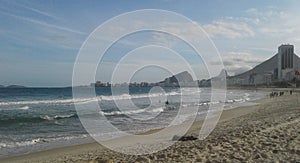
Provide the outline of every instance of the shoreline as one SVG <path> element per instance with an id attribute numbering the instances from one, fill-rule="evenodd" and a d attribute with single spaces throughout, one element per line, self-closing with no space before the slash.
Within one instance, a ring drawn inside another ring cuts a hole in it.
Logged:
<path id="1" fill-rule="evenodd" d="M 4 162 L 21 162 L 27 160 L 25 161 L 31 162 L 44 160 L 50 160 L 56 157 L 63 157 L 63 155 L 74 155 L 90 151 L 101 150 L 108 150 L 107 148 L 99 144 L 95 141 L 93 142 L 87 143 L 62 147 L 45 150 L 35 152 L 31 153 L 1 158 L 3 163 Z M 256 100 L 252 101 L 249 101 L 257 104 L 246 106 L 239 106 L 234 108 L 226 109 L 223 110 L 222 114 L 218 123 L 221 123 L 228 120 L 251 113 L 257 110 L 256 106 L 260 104 L 257 103 L 265 98 Z M 196 120 L 192 125 L 187 133 L 191 134 L 193 132 L 199 132 L 199 126 L 202 126 L 202 124 L 204 120 Z M 137 135 L 146 135 L 155 133 L 163 129 L 164 128 L 159 128 L 157 129 L 152 129 L 148 131 L 147 131 L 135 134 Z M 176 125 L 171 128 L 176 128 Z"/>
<path id="2" fill-rule="evenodd" d="M 6 158 L 0 162 L 90 162 L 116 162 L 120 161 L 139 162 L 175 162 L 192 161 L 201 162 L 210 160 L 214 162 L 213 160 L 221 162 L 232 161 L 242 161 L 251 160 L 255 162 L 259 162 L 268 160 L 271 161 L 300 161 L 300 137 L 298 136 L 300 124 L 300 94 L 296 93 L 292 95 L 285 95 L 280 97 L 260 99 L 253 101 L 260 104 L 249 106 L 243 106 L 227 110 L 223 110 L 221 117 L 214 131 L 204 140 L 182 141 L 177 142 L 171 146 L 157 153 L 138 156 L 132 156 L 119 153 L 110 150 L 100 145 L 96 142 L 85 144 L 59 148 Z M 198 135 L 202 122 L 196 120 L 186 135 Z M 154 129 L 141 134 L 149 134 L 157 131 L 160 129 Z"/>
<path id="3" fill-rule="evenodd" d="M 23 155 L 25 154 L 38 152 L 47 150 L 54 149 L 71 146 L 83 144 L 90 143 L 94 141 L 92 137 L 88 136 L 87 133 L 82 133 L 86 136 L 83 136 L 85 138 L 75 138 L 78 137 L 82 137 L 82 136 L 78 136 L 76 135 L 74 139 L 67 139 L 67 141 L 60 141 L 62 140 L 54 141 L 51 140 L 49 142 L 46 136 L 45 141 L 44 142 L 44 137 L 40 137 L 42 143 L 39 143 L 39 139 L 37 143 L 33 142 L 37 145 L 30 145 L 27 147 L 22 146 L 18 149 L 17 147 L 17 150 L 7 148 L 3 148 L 3 152 L 0 158 L 0 160 L 3 158 L 13 157 Z M 230 97 L 232 96 L 228 102 L 226 101 L 224 108 L 224 110 L 235 108 L 240 106 L 253 105 L 253 100 L 258 99 L 266 96 L 266 93 L 262 93 L 251 91 L 236 91 L 242 95 L 240 96 L 234 96 L 233 90 L 231 93 L 230 91 Z M 158 130 L 165 125 L 155 125 L 151 126 L 147 126 L 144 128 L 138 128 L 139 130 L 134 131 L 131 133 L 138 134 L 136 135 L 141 134 L 157 130 Z M 200 120 L 205 118 L 205 112 L 202 113 L 204 114 L 199 115 L 196 120 Z M 209 103 L 204 100 L 201 104 L 206 108 Z M 251 100 L 247 97 L 252 93 L 256 95 L 251 96 Z M 68 113 L 64 113 L 63 116 L 65 115 L 69 115 Z M 50 117 L 54 117 L 54 116 L 50 114 L 49 113 Z M 72 114 L 76 116 L 76 113 Z M 71 137 L 74 135 L 68 135 Z M 51 118 L 50 120 L 52 122 L 53 122 Z M 57 115 L 61 115 L 59 114 L 54 114 Z M 34 139 L 31 141 L 35 141 Z M 30 139 L 27 140 L 30 141 Z"/>

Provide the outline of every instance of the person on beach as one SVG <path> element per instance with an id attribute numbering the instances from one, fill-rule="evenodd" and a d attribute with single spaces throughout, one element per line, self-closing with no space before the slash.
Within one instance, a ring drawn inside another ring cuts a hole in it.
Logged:
<path id="1" fill-rule="evenodd" d="M 285 95 L 284 94 L 283 90 L 282 92 L 280 92 L 279 96 Z"/>

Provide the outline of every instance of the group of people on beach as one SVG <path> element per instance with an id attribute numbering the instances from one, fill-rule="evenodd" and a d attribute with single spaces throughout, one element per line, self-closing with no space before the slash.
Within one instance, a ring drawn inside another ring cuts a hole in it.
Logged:
<path id="1" fill-rule="evenodd" d="M 282 91 L 278 92 L 271 92 L 270 94 L 270 98 L 284 95 L 284 92 Z"/>
<path id="2" fill-rule="evenodd" d="M 284 95 L 284 91 L 279 91 L 281 92 L 271 92 L 270 94 L 270 98 Z M 290 93 L 291 96 L 293 91 L 292 90 L 289 91 Z"/>

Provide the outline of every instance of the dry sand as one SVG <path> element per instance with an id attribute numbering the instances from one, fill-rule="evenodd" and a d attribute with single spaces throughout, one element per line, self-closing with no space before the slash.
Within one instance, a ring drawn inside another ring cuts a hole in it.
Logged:
<path id="1" fill-rule="evenodd" d="M 214 131 L 204 140 L 179 141 L 166 149 L 157 153 L 146 155 L 138 156 L 121 154 L 107 149 L 96 143 L 87 144 L 49 150 L 0 160 L 0 162 L 247 162 L 300 162 L 300 94 L 286 95 L 279 97 L 262 99 L 257 101 L 259 105 L 253 106 L 241 107 L 229 110 L 223 111 L 220 121 Z M 202 122 L 199 121 L 195 123 L 187 134 L 197 136 Z M 155 130 L 150 132 L 157 132 Z"/>

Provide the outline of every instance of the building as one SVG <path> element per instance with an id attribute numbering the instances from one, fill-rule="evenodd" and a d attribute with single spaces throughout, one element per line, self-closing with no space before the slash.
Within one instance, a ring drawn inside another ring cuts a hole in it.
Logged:
<path id="1" fill-rule="evenodd" d="M 230 85 L 269 85 L 278 82 L 286 81 L 287 82 L 291 81 L 295 79 L 299 79 L 300 76 L 298 72 L 300 71 L 300 59 L 294 52 L 294 45 L 284 44 L 278 47 L 278 52 L 274 56 L 260 64 L 256 66 L 252 69 L 241 74 L 233 76 L 227 78 L 227 84 Z"/>
<path id="2" fill-rule="evenodd" d="M 294 61 L 293 57 L 294 53 L 294 49 L 293 45 L 281 45 L 278 49 L 278 55 L 277 53 L 278 61 L 278 79 L 286 79 L 286 74 L 291 71 L 293 70 L 293 65 L 294 65 L 293 61 Z"/>

